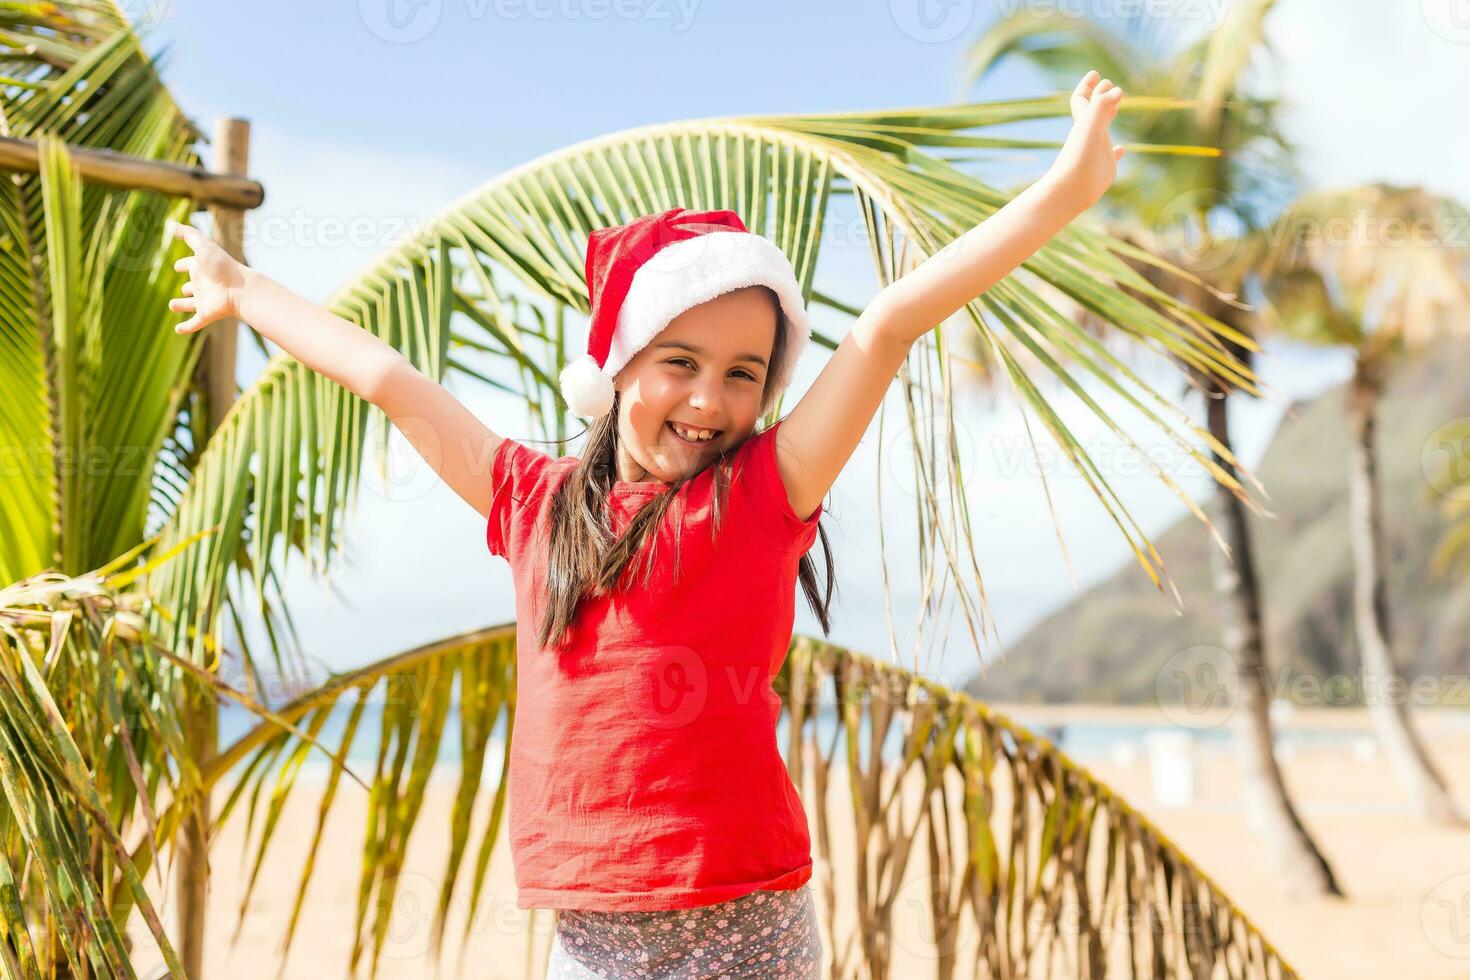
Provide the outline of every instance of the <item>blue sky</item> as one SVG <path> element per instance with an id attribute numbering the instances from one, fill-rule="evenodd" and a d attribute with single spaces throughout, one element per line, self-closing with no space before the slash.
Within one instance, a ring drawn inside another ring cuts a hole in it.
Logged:
<path id="1" fill-rule="evenodd" d="M 1017 6 L 950 0 L 885 0 L 873 3 L 665 0 L 367 0 L 339 3 L 206 4 L 197 0 L 130 0 L 123 8 L 146 28 L 150 51 L 169 46 L 164 77 L 186 110 L 209 131 L 216 117 L 238 114 L 252 122 L 251 173 L 266 186 L 266 204 L 247 218 L 247 257 L 254 266 L 317 302 L 434 214 L 509 167 L 583 139 L 646 123 L 712 115 L 933 105 L 955 102 L 965 42 L 998 11 Z M 1321 186 L 1384 179 L 1418 184 L 1470 200 L 1470 144 L 1463 114 L 1470 22 L 1455 18 L 1457 0 L 1354 6 L 1322 0 L 1281 0 L 1267 35 L 1283 59 L 1271 82 L 1288 100 L 1287 123 L 1311 183 Z M 306 651 L 335 669 L 361 664 L 445 634 L 513 618 L 509 569 L 485 550 L 482 520 L 395 439 L 389 490 L 367 475 L 345 562 L 328 585 L 311 581 L 298 562 L 288 578 Z M 1037 478 L 1021 460 L 1025 436 L 1011 399 L 1004 394 L 995 408 L 975 403 L 962 418 L 962 444 L 971 447 L 969 492 L 980 563 L 1002 640 L 1009 642 L 1075 592 Z M 895 429 L 903 423 L 893 395 L 881 445 L 874 427 L 834 489 L 828 508 L 840 577 L 833 640 L 879 654 L 889 649 L 871 487 L 882 471 L 895 627 L 902 661 L 915 660 L 917 573 Z M 1347 362 L 1338 354 L 1277 349 L 1260 366 L 1279 401 L 1237 405 L 1240 452 L 1250 466 L 1265 448 L 1286 399 L 1307 397 L 1342 378 Z M 1079 589 L 1133 558 L 1078 478 L 1048 469 Z M 1147 531 L 1162 530 L 1184 509 L 1156 479 L 1118 461 L 1114 485 Z M 529 434 L 521 412 L 501 397 L 458 382 L 449 386 L 491 427 L 510 435 Z M 822 267 L 845 298 L 864 303 L 876 286 L 856 249 L 838 250 Z M 980 664 L 975 650 L 953 645 L 917 654 L 924 672 L 955 685 Z M 983 100 L 1045 94 L 1041 77 L 1019 68 L 995 74 L 964 97 Z M 1203 26 L 1219 17 L 1225 0 L 1173 0 L 1177 16 Z M 1041 172 L 1051 155 L 1042 150 L 986 174 L 999 182 Z M 1112 442 L 1073 404 L 1066 417 L 1085 442 L 1109 453 Z M 821 364 L 808 354 L 787 401 L 792 405 Z M 1127 3 L 1059 3 L 1063 9 L 1123 10 Z M 1181 468 L 1177 475 L 1198 498 L 1208 484 Z M 797 631 L 820 633 L 799 600 Z M 246 354 L 241 379 L 247 385 L 263 361 Z M 817 315 L 816 328 L 841 334 L 842 321 Z M 1179 399 L 1179 385 L 1155 373 L 1162 390 Z M 1195 399 L 1178 400 L 1197 419 Z M 1140 428 L 1140 443 L 1161 444 Z"/>

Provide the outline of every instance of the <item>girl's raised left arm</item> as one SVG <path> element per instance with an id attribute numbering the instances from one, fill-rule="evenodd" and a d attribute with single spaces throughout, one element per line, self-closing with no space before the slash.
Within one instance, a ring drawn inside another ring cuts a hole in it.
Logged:
<path id="1" fill-rule="evenodd" d="M 1007 275 L 1080 214 L 1097 202 L 1114 180 L 1123 148 L 1111 145 L 1108 127 L 1121 102 L 1122 91 L 1090 70 L 1070 96 L 1074 124 L 1056 160 L 1046 174 L 992 215 L 881 291 L 865 309 L 806 394 L 788 414 L 777 433 L 777 462 L 794 512 L 803 519 L 814 511 L 850 458 L 914 342 Z"/>

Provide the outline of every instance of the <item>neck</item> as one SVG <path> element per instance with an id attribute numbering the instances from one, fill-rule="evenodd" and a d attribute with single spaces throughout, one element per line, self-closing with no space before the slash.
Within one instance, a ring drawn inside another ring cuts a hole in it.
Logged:
<path id="1" fill-rule="evenodd" d="M 663 482 L 652 477 L 646 469 L 628 456 L 620 443 L 615 453 L 616 461 L 615 467 L 617 474 L 616 479 L 620 482 L 636 483 L 643 482 Z"/>

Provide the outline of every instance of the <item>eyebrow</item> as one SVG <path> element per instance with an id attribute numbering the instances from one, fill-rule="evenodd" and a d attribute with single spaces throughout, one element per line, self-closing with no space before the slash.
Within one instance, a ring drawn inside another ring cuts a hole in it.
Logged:
<path id="1" fill-rule="evenodd" d="M 704 351 L 697 346 L 681 341 L 670 340 L 658 343 L 655 347 L 662 348 L 679 348 L 698 355 L 703 355 Z M 736 357 L 736 361 L 750 361 L 766 367 L 767 363 L 766 359 L 752 353 L 745 353 Z"/>

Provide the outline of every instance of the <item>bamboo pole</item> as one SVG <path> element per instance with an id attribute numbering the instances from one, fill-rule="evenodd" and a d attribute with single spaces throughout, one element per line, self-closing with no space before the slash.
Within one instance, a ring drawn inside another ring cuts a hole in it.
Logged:
<path id="1" fill-rule="evenodd" d="M 211 324 L 207 330 L 204 355 L 208 362 L 209 428 L 211 433 L 217 428 L 236 399 L 236 349 L 240 322 L 233 318 L 223 318 Z M 242 175 L 248 172 L 248 159 L 250 126 L 247 119 L 225 118 L 217 121 L 214 142 L 217 153 L 216 166 L 222 175 Z M 215 205 L 210 207 L 213 240 L 228 254 L 243 265 L 246 261 L 243 250 L 244 212 L 239 206 Z"/>
<path id="2" fill-rule="evenodd" d="M 244 172 L 212 173 L 203 169 L 144 159 L 112 151 L 68 145 L 68 150 L 82 178 L 99 184 L 125 189 L 140 189 L 156 191 L 166 195 L 192 199 L 201 207 L 213 206 L 238 210 L 252 210 L 263 204 L 264 190 L 261 184 L 244 176 Z M 32 140 L 0 136 L 0 170 L 37 173 L 39 166 L 37 144 Z"/>
<path id="3" fill-rule="evenodd" d="M 210 794 L 207 789 L 181 830 L 176 873 L 180 961 L 190 980 L 203 978 L 204 946 L 210 873 L 208 852 L 212 818 Z M 236 399 L 237 344 L 240 322 L 234 318 L 223 318 L 207 326 L 196 379 L 207 407 L 209 433 L 216 431 Z M 248 172 L 249 121 L 238 118 L 217 119 L 213 143 L 217 152 L 216 166 L 222 175 L 242 175 Z M 218 751 L 218 700 L 211 694 L 199 696 L 185 709 L 191 740 L 200 769 L 207 767 Z M 237 261 L 243 262 L 243 209 L 230 203 L 211 206 L 211 238 Z"/>

